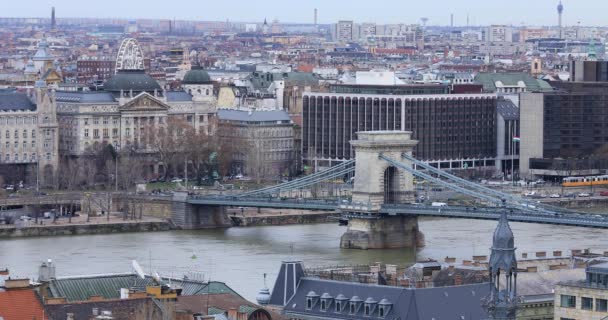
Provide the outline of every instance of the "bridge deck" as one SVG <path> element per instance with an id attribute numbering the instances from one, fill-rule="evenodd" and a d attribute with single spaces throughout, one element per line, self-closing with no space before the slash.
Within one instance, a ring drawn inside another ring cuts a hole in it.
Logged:
<path id="1" fill-rule="evenodd" d="M 366 208 L 354 206 L 337 200 L 282 199 L 272 198 L 256 198 L 220 197 L 198 197 L 190 197 L 186 202 L 196 205 L 223 206 L 269 208 L 286 209 L 321 210 L 335 211 L 364 210 Z M 491 220 L 498 220 L 502 209 L 497 207 L 491 208 L 479 208 L 459 206 L 452 206 L 436 207 L 424 205 L 399 204 L 397 205 L 384 205 L 378 214 L 385 215 L 408 215 Z M 546 214 L 535 212 L 527 212 L 515 209 L 509 216 L 509 220 L 519 222 L 548 224 L 608 229 L 608 216 L 593 214 L 576 214 L 562 213 Z"/>

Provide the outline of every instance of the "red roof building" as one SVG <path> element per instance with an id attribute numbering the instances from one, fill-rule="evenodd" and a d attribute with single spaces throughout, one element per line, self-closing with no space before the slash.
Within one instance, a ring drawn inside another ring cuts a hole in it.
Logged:
<path id="1" fill-rule="evenodd" d="M 0 318 L 7 320 L 46 320 L 41 300 L 37 294 L 29 285 L 29 279 L 21 279 L 17 280 L 5 280 L 5 291 L 0 291 Z"/>

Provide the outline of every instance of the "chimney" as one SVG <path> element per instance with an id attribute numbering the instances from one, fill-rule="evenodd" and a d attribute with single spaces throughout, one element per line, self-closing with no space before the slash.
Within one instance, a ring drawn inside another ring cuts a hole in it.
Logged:
<path id="1" fill-rule="evenodd" d="M 553 251 L 553 256 L 556 257 L 561 257 L 562 255 L 562 251 Z"/>
<path id="2" fill-rule="evenodd" d="M 47 262 L 44 262 L 40 265 L 39 270 L 38 282 L 47 282 L 53 279 L 55 279 L 56 275 L 56 269 L 54 264 L 52 260 L 48 258 Z"/>
<path id="3" fill-rule="evenodd" d="M 4 285 L 6 289 L 20 289 L 29 288 L 30 286 L 30 281 L 28 278 L 18 279 L 14 279 L 8 278 L 7 280 L 6 278 Z"/>
<path id="4" fill-rule="evenodd" d="M 454 277 L 454 284 L 455 286 L 459 286 L 463 284 L 463 282 L 462 275 L 458 274 L 457 273 Z"/>
<path id="5" fill-rule="evenodd" d="M 522 253 L 522 259 L 527 259 L 528 258 L 528 254 L 526 253 Z"/>
<path id="6" fill-rule="evenodd" d="M 92 308 L 92 315 L 94 316 L 98 316 L 99 314 L 99 309 L 97 308 Z"/>
<path id="7" fill-rule="evenodd" d="M 66 318 L 66 320 L 75 320 L 74 315 L 73 313 L 67 313 Z"/>

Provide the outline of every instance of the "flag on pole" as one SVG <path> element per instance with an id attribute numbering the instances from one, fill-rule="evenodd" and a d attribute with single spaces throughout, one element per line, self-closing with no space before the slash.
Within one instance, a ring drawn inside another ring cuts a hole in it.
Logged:
<path id="1" fill-rule="evenodd" d="M 520 137 L 516 136 L 513 136 L 513 142 L 516 142 L 517 143 L 521 141 Z"/>

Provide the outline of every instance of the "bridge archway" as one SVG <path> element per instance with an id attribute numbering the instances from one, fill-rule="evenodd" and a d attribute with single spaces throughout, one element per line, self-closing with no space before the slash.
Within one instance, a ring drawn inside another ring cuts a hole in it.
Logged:
<path id="1" fill-rule="evenodd" d="M 383 182 L 384 188 L 384 202 L 388 204 L 394 204 L 398 202 L 398 196 L 400 191 L 399 184 L 399 172 L 394 166 L 390 166 L 385 169 Z"/>
<path id="2" fill-rule="evenodd" d="M 405 131 L 373 131 L 371 132 L 357 132 L 357 140 L 349 141 L 355 150 L 356 167 L 355 172 L 356 177 L 353 192 L 353 202 L 363 204 L 373 212 L 378 211 L 384 203 L 407 202 L 414 200 L 413 175 L 403 170 L 399 170 L 379 158 L 381 154 L 400 160 L 403 153 L 411 155 L 414 147 L 419 142 L 411 139 L 411 132 Z"/>

